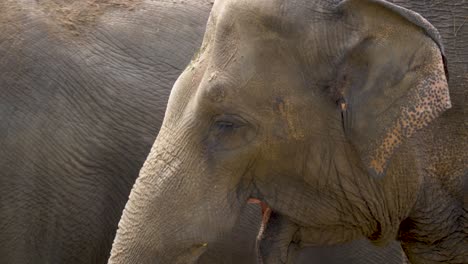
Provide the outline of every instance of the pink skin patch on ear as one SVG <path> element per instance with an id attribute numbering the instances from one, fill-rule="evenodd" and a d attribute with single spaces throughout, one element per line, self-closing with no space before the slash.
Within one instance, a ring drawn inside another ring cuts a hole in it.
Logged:
<path id="1" fill-rule="evenodd" d="M 405 138 L 409 138 L 417 131 L 425 127 L 447 109 L 451 108 L 450 98 L 447 81 L 445 76 L 443 63 L 441 57 L 438 63 L 428 64 L 425 70 L 433 73 L 420 80 L 410 97 L 409 101 L 411 104 L 400 109 L 400 115 L 394 123 L 388 130 L 389 131 L 380 141 L 381 143 L 371 156 L 368 166 L 374 170 L 377 174 L 382 175 L 384 174 L 389 161 L 395 151 Z"/>

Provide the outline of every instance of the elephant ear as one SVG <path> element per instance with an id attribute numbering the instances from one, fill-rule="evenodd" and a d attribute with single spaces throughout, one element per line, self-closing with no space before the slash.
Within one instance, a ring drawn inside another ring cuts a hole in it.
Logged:
<path id="1" fill-rule="evenodd" d="M 351 32 L 350 42 L 355 42 L 347 49 L 339 66 L 335 91 L 336 99 L 340 102 L 346 135 L 355 147 L 369 173 L 377 177 L 384 176 L 392 156 L 405 140 L 427 125 L 451 106 L 447 81 L 448 75 L 442 47 L 437 30 L 421 16 L 413 12 L 383 1 L 373 0 L 348 0 L 340 3 L 338 7 L 345 22 L 347 32 Z"/>

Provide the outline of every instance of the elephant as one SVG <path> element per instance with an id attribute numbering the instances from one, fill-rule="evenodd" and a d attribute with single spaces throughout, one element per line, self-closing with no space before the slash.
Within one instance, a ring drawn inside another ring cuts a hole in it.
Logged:
<path id="1" fill-rule="evenodd" d="M 262 224 L 257 240 L 260 263 L 287 263 L 296 258 L 303 247 L 335 245 L 363 237 L 382 247 L 397 238 L 411 263 L 468 263 L 468 219 L 466 203 L 468 151 L 466 120 L 466 90 L 468 66 L 466 8 L 463 0 L 449 1 L 315 0 L 215 0 L 201 48 L 174 84 L 161 129 L 133 187 L 118 227 L 108 263 L 195 263 L 221 237 L 232 229 L 238 216 L 251 200 L 262 205 Z"/>
<path id="2" fill-rule="evenodd" d="M 35 263 L 107 263 L 118 222 L 132 186 L 156 136 L 164 116 L 168 96 L 174 82 L 201 43 L 206 24 L 212 5 L 206 1 L 126 1 L 114 0 L 74 1 L 54 0 L 36 1 L 1 0 L 0 6 L 0 263 L 10 264 Z"/>
<path id="3" fill-rule="evenodd" d="M 209 1 L 65 1 L 57 0 L 35 1 L 5 1 L 0 1 L 0 120 L 0 263 L 24 264 L 29 263 L 106 263 L 121 214 L 132 186 L 161 126 L 169 94 L 174 82 L 201 43 L 206 24 L 212 5 Z M 223 263 L 256 263 L 255 245 L 261 219 L 260 207 L 249 205 L 242 212 L 233 229 L 210 247 L 200 260 L 200 264 Z M 337 255 L 350 258 L 349 263 L 367 263 L 352 260 L 354 252 L 361 252 L 398 263 L 400 246 L 397 242 L 382 251 L 361 241 L 319 254 L 320 248 L 312 248 L 303 254 L 306 262 L 312 258 L 327 262 Z"/>

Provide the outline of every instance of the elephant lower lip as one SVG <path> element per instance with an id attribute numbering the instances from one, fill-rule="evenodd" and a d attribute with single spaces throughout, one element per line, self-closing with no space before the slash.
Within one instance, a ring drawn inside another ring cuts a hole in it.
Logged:
<path id="1" fill-rule="evenodd" d="M 248 203 L 254 204 L 258 204 L 261 206 L 262 212 L 262 221 L 260 229 L 258 234 L 257 239 L 259 242 L 263 237 L 264 231 L 265 231 L 272 212 L 271 208 L 264 202 L 258 199 L 254 198 L 249 198 L 247 202 Z"/>

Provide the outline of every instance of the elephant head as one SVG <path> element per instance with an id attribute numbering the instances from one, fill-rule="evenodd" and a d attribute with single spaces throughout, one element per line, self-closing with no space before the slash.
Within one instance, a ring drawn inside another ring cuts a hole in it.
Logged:
<path id="1" fill-rule="evenodd" d="M 409 146 L 413 135 L 450 107 L 443 53 L 437 31 L 419 15 L 383 1 L 373 0 L 352 0 L 340 1 L 220 0 L 215 2 L 201 49 L 174 85 L 161 130 L 134 186 L 120 222 L 109 263 L 193 263 L 216 240 L 232 229 L 237 217 L 250 198 L 259 201 L 274 212 L 275 218 L 271 225 L 264 228 L 260 249 L 265 260 L 272 251 L 280 252 L 278 257 L 286 262 L 291 244 L 295 246 L 341 243 L 364 236 L 380 244 L 397 238 L 400 222 L 407 217 L 417 197 L 421 180 L 416 168 L 417 158 Z M 261 250 L 271 247 L 276 250 Z"/>

